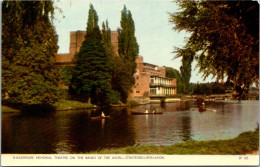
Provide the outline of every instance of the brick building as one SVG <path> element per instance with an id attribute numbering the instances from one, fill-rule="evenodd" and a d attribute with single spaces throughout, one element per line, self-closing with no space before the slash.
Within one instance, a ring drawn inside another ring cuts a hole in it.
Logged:
<path id="1" fill-rule="evenodd" d="M 143 57 L 139 55 L 136 61 L 137 65 L 136 73 L 134 75 L 136 82 L 132 92 L 132 96 L 168 96 L 176 94 L 177 91 L 176 86 L 176 79 L 170 78 L 166 78 L 166 74 L 165 67 L 160 67 L 152 64 L 146 63 L 143 62 Z M 79 52 L 81 45 L 85 38 L 86 32 L 87 31 L 72 31 L 74 32 L 70 32 L 70 44 L 69 53 L 63 54 L 57 54 L 56 57 L 56 65 L 62 66 L 73 65 L 72 60 L 76 52 Z M 114 48 L 115 53 L 119 54 L 118 53 L 118 35 L 117 31 L 111 31 L 111 41 Z"/>
<path id="2" fill-rule="evenodd" d="M 56 64 L 61 66 L 72 65 L 72 60 L 76 52 L 79 52 L 81 45 L 85 38 L 86 32 L 87 31 L 72 31 L 74 32 L 70 32 L 70 42 L 69 53 L 61 54 L 57 54 L 56 57 Z M 115 53 L 118 53 L 118 35 L 117 31 L 111 31 L 111 41 L 114 48 Z"/>
<path id="3" fill-rule="evenodd" d="M 134 75 L 136 83 L 133 89 L 132 96 L 169 96 L 173 95 L 177 93 L 177 80 L 173 78 L 167 78 L 166 75 L 166 71 L 165 67 L 160 67 L 152 64 L 146 63 L 143 62 L 143 57 L 139 55 L 136 61 L 137 65 L 137 69 L 135 74 Z"/>

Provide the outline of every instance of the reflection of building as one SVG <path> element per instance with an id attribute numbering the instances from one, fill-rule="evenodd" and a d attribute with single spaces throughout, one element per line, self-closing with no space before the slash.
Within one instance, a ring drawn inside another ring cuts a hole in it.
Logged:
<path id="1" fill-rule="evenodd" d="M 70 44 L 69 53 L 63 54 L 57 54 L 56 57 L 56 64 L 59 65 L 64 66 L 69 65 L 73 65 L 72 60 L 76 52 L 79 52 L 81 45 L 85 38 L 86 32 L 87 31 L 72 31 L 74 32 L 70 32 Z M 111 31 L 111 41 L 115 51 L 117 54 L 118 46 L 118 35 L 117 31 Z"/>
<path id="2" fill-rule="evenodd" d="M 143 62 L 143 57 L 139 56 L 136 61 L 137 65 L 137 69 L 135 74 L 135 78 L 136 82 L 133 91 L 132 96 L 168 96 L 176 94 L 177 91 L 176 86 L 176 79 L 170 78 L 166 78 L 166 74 L 165 67 L 159 67 L 155 65 Z"/>
<path id="3" fill-rule="evenodd" d="M 134 74 L 136 82 L 134 87 L 133 90 L 132 96 L 167 96 L 176 94 L 177 90 L 176 89 L 176 79 L 168 78 L 166 78 L 166 72 L 165 67 L 160 67 L 152 64 L 146 63 L 143 62 L 143 58 L 142 56 L 138 56 L 136 60 L 137 66 L 136 73 Z M 86 32 L 87 31 L 72 31 L 74 32 L 70 32 L 70 44 L 69 53 L 63 54 L 57 54 L 56 57 L 56 65 L 62 66 L 73 65 L 72 60 L 76 52 L 79 52 L 81 45 L 85 38 Z M 117 31 L 111 31 L 111 41 L 114 48 L 114 52 L 118 55 L 118 35 Z"/>

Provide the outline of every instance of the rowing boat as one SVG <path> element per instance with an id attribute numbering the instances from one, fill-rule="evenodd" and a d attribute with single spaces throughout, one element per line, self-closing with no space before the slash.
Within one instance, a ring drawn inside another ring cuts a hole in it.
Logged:
<path id="1" fill-rule="evenodd" d="M 134 115 L 150 115 L 163 114 L 163 112 L 139 112 L 131 111 L 131 114 Z"/>
<path id="2" fill-rule="evenodd" d="M 110 116 L 104 116 L 106 117 L 102 116 L 97 116 L 95 117 L 91 117 L 92 120 L 97 120 L 110 118 Z"/>

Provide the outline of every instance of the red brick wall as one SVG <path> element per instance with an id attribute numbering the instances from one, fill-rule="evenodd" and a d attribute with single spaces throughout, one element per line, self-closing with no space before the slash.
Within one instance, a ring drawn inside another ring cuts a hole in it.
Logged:
<path id="1" fill-rule="evenodd" d="M 70 44 L 69 53 L 65 54 L 57 54 L 56 57 L 56 62 L 57 64 L 61 64 L 69 62 L 71 62 L 76 52 L 79 52 L 81 46 L 83 41 L 85 40 L 86 31 L 72 31 L 74 32 L 70 32 Z M 114 48 L 115 53 L 118 55 L 118 32 L 116 31 L 111 31 L 111 41 Z"/>

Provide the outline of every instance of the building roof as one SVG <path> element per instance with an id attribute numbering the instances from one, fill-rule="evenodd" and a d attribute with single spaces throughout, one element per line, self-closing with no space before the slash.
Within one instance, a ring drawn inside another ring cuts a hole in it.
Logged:
<path id="1" fill-rule="evenodd" d="M 177 79 L 175 78 L 165 77 L 161 77 L 156 75 L 152 75 L 149 77 L 155 77 L 168 79 Z"/>

